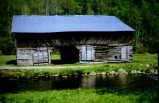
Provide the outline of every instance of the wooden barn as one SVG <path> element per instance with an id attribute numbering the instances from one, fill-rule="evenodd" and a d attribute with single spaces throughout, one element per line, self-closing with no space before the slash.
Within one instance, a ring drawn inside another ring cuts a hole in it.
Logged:
<path id="1" fill-rule="evenodd" d="M 60 16 L 54 15 L 56 16 L 45 16 L 33 15 L 29 16 L 23 15 L 18 15 L 13 17 L 12 28 L 12 32 L 14 35 L 16 40 L 17 56 L 17 65 L 28 65 L 47 64 L 51 64 L 51 57 L 53 49 L 59 49 L 61 56 L 61 60 L 67 63 L 80 62 L 119 62 L 128 62 L 132 60 L 132 38 L 134 29 L 133 29 L 114 16 L 106 16 L 80 15 Z"/>

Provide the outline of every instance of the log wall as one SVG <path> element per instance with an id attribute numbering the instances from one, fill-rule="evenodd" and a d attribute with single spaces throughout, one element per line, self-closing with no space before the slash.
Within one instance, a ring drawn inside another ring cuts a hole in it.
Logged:
<path id="1" fill-rule="evenodd" d="M 128 45 L 116 46 L 100 45 L 81 45 L 80 48 L 80 61 L 88 61 L 103 62 L 130 62 L 132 59 L 132 46 Z"/>
<path id="2" fill-rule="evenodd" d="M 132 48 L 131 44 L 132 36 L 132 32 L 111 32 L 107 33 L 103 32 L 67 32 L 65 33 L 44 34 L 17 34 L 15 35 L 16 39 L 17 55 L 17 64 L 20 65 L 35 65 L 46 64 L 51 63 L 51 55 L 50 55 L 53 48 L 56 47 L 60 48 L 60 50 L 61 56 L 64 61 L 69 61 L 73 62 L 78 60 L 81 61 L 106 61 L 110 62 L 115 61 L 131 61 L 132 59 Z"/>
<path id="3" fill-rule="evenodd" d="M 40 47 L 36 48 L 17 48 L 17 64 L 20 65 L 36 65 L 47 64 L 51 63 L 51 57 L 50 53 L 51 55 L 51 50 L 45 47 Z"/>

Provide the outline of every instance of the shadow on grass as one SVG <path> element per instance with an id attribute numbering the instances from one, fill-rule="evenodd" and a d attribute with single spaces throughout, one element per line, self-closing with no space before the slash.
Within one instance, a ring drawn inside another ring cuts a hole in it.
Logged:
<path id="1" fill-rule="evenodd" d="M 73 61 L 69 61 L 59 60 L 51 60 L 51 64 L 58 64 L 56 65 L 61 64 L 72 64 L 77 63 Z"/>
<path id="2" fill-rule="evenodd" d="M 154 85 L 154 87 L 148 86 L 141 88 L 111 88 L 96 90 L 96 93 L 100 95 L 113 94 L 115 94 L 119 96 L 125 96 L 132 95 L 136 95 L 141 96 L 137 99 L 139 100 L 135 102 L 138 103 L 158 103 L 158 98 L 159 94 L 158 93 L 158 89 L 159 89 L 157 85 Z"/>
<path id="3" fill-rule="evenodd" d="M 58 64 L 56 65 L 60 64 L 58 65 L 63 64 L 73 64 L 77 62 L 64 61 L 60 60 L 51 60 L 51 64 Z M 6 64 L 11 65 L 17 65 L 17 64 L 16 60 L 9 60 L 11 61 L 7 61 Z"/>
<path id="4" fill-rule="evenodd" d="M 5 63 L 8 64 L 17 65 L 17 64 L 16 60 L 11 60 Z"/>

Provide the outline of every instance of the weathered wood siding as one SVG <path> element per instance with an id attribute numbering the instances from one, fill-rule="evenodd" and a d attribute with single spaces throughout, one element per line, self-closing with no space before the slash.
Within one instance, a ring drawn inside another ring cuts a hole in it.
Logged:
<path id="1" fill-rule="evenodd" d="M 25 48 L 17 48 L 17 64 L 20 65 L 33 65 L 33 56 L 32 55 L 35 51 L 36 50 L 29 48 L 31 49 L 27 48 L 23 49 Z"/>
<path id="2" fill-rule="evenodd" d="M 121 59 L 125 61 L 131 61 L 132 59 L 133 47 L 131 46 L 122 46 L 121 49 Z"/>
<path id="3" fill-rule="evenodd" d="M 120 44 L 131 43 L 132 37 L 132 32 L 67 32 L 65 33 L 59 33 L 55 34 L 56 36 L 56 38 L 54 38 L 58 41 L 55 42 L 55 45 L 63 46 L 74 45 L 78 46 L 79 45 L 101 45 L 116 44 Z"/>
<path id="4" fill-rule="evenodd" d="M 40 47 L 38 48 L 17 48 L 17 64 L 20 65 L 35 65 L 46 64 L 51 63 L 51 58 L 50 54 L 52 54 L 49 52 L 52 52 L 45 47 Z"/>
<path id="5" fill-rule="evenodd" d="M 48 38 L 42 37 L 38 38 L 40 37 L 34 37 L 30 36 L 28 37 L 18 36 L 16 39 L 17 55 L 17 64 L 20 65 L 36 65 L 47 64 L 51 63 L 51 55 L 52 47 L 50 46 L 51 44 L 51 40 Z"/>
<path id="6" fill-rule="evenodd" d="M 37 48 L 36 52 L 33 53 L 33 63 L 36 64 L 42 64 L 47 63 L 45 64 L 49 63 L 49 56 L 48 49 L 45 47 L 40 47 L 42 48 Z"/>
<path id="7" fill-rule="evenodd" d="M 127 62 L 132 60 L 132 46 L 116 46 L 100 45 L 93 46 L 87 45 L 81 45 L 80 48 L 80 61 L 89 61 L 104 62 L 104 61 L 107 62 L 124 62 L 128 61 Z"/>
<path id="8" fill-rule="evenodd" d="M 93 46 L 87 45 L 83 45 L 81 46 L 80 47 L 80 60 L 83 61 L 94 61 L 95 59 L 95 51 Z"/>
<path id="9" fill-rule="evenodd" d="M 18 65 L 35 65 L 51 63 L 51 52 L 52 48 L 56 47 L 60 48 L 60 52 L 62 61 L 71 61 L 68 63 L 71 63 L 79 61 L 102 61 L 110 62 L 115 61 L 119 62 L 126 61 L 131 61 L 132 59 L 132 48 L 131 44 L 132 36 L 132 32 L 66 32 L 64 33 L 56 33 L 52 34 L 48 33 L 44 34 L 22 34 L 16 33 L 15 37 L 16 37 L 17 44 L 16 42 L 17 50 L 17 61 Z"/>

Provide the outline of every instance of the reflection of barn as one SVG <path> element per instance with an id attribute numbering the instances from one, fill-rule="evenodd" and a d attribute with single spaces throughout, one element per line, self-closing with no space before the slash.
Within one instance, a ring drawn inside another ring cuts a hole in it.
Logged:
<path id="1" fill-rule="evenodd" d="M 61 59 L 66 62 L 78 62 L 76 61 L 85 62 L 117 62 L 130 61 L 132 58 L 132 48 L 131 44 L 132 36 L 133 29 L 119 20 L 119 19 L 113 16 L 100 16 L 78 15 L 73 16 L 13 16 L 12 31 L 14 34 L 16 39 L 17 55 L 17 63 L 20 65 L 24 65 L 45 64 L 51 63 L 51 53 L 54 48 L 60 49 Z"/>

